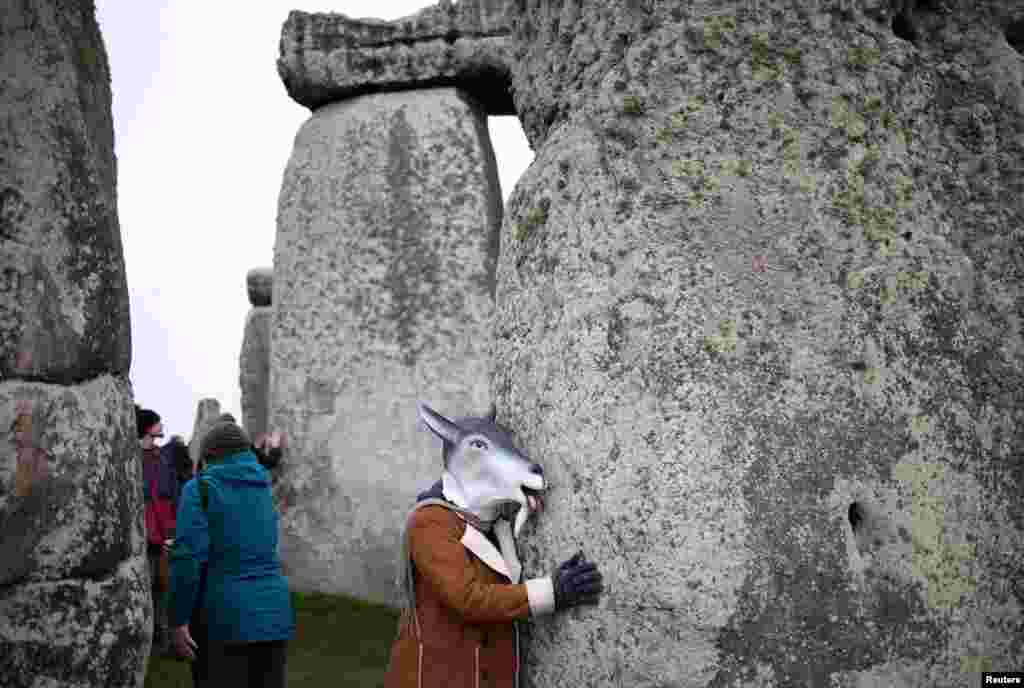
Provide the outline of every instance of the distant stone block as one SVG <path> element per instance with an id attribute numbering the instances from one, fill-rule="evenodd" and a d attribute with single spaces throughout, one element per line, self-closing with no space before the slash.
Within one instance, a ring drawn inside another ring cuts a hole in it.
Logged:
<path id="1" fill-rule="evenodd" d="M 247 291 L 251 305 L 257 307 L 264 307 L 272 305 L 273 269 L 266 267 L 250 269 L 246 276 Z"/>
<path id="2" fill-rule="evenodd" d="M 268 307 L 254 307 L 247 315 L 240 357 L 240 372 L 239 383 L 241 391 L 242 423 L 254 442 L 259 434 L 268 432 L 267 416 L 270 375 L 270 332 L 273 316 L 273 309 Z"/>

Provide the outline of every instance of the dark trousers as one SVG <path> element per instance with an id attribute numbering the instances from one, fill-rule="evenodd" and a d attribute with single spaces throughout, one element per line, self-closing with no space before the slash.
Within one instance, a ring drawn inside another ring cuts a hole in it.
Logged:
<path id="1" fill-rule="evenodd" d="M 286 684 L 285 675 L 287 640 L 266 642 L 236 643 L 208 643 L 208 675 L 209 685 L 218 687 L 275 688 L 284 688 Z"/>
<path id="2" fill-rule="evenodd" d="M 190 666 L 194 688 L 206 688 L 211 685 L 209 681 L 209 670 L 208 643 L 206 635 L 206 626 L 201 614 L 194 614 L 189 626 L 190 634 L 197 645 L 195 652 L 195 659 L 191 661 Z"/>

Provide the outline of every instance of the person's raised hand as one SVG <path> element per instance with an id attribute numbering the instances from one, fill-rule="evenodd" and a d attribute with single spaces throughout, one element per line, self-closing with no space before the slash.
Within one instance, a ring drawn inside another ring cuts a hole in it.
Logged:
<path id="1" fill-rule="evenodd" d="M 190 660 L 195 660 L 196 657 L 195 652 L 198 646 L 194 639 L 191 637 L 188 625 L 183 625 L 172 628 L 172 641 L 175 652 L 180 656 Z"/>

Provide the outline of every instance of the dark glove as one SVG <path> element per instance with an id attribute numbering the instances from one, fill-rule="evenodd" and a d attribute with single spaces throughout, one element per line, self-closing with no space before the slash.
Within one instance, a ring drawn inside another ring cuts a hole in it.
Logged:
<path id="1" fill-rule="evenodd" d="M 600 595 L 603 590 L 602 577 L 595 564 L 586 560 L 581 551 L 570 559 L 562 563 L 552 576 L 556 611 L 583 604 L 593 604 L 597 602 Z"/>

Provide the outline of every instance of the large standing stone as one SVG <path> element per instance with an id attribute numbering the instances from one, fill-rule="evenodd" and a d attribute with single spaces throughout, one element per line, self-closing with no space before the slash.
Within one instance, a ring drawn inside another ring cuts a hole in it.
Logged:
<path id="1" fill-rule="evenodd" d="M 605 571 L 608 591 L 598 607 L 532 623 L 527 668 L 529 686 L 977 686 L 981 669 L 1019 670 L 1024 651 L 1024 343 L 1021 330 L 1024 263 L 1024 107 L 1021 2 L 892 3 L 864 0 L 836 4 L 793 1 L 658 3 L 529 1 L 517 23 L 516 104 L 538 156 L 508 203 L 498 275 L 494 390 L 501 420 L 519 432 L 532 456 L 544 462 L 553 485 L 546 512 L 527 542 L 527 567 L 540 571 L 581 548 Z"/>
<path id="2" fill-rule="evenodd" d="M 128 301 L 119 226 L 117 222 L 109 66 L 91 2 L 60 3 L 40 1 L 4 4 L 0 17 L 0 164 L 0 289 L 6 296 L 0 300 L 0 379 L 14 377 L 72 384 L 106 373 L 127 375 L 131 358 Z"/>
<path id="3" fill-rule="evenodd" d="M 192 433 L 188 445 L 190 457 L 194 466 L 198 466 L 199 452 L 203 436 L 221 414 L 221 404 L 217 399 L 208 398 L 200 400 L 198 404 Z"/>
<path id="4" fill-rule="evenodd" d="M 109 66 L 91 2 L 29 0 L 0 6 L 0 231 L 0 425 L 7 433 L 0 443 L 0 682 L 7 688 L 141 686 L 150 645 L 152 609 L 144 553 L 142 480 L 130 385 L 126 379 L 130 358 L 128 301 L 117 217 Z"/>
<path id="5" fill-rule="evenodd" d="M 270 367 L 270 336 L 273 313 L 273 308 L 267 307 L 252 307 L 247 315 L 240 357 L 240 378 L 242 421 L 244 427 L 254 440 L 261 434 L 267 432 L 267 422 Z"/>
<path id="6" fill-rule="evenodd" d="M 482 110 L 454 88 L 367 96 L 319 109 L 299 130 L 280 196 L 274 268 L 274 323 L 271 335 L 271 426 L 286 433 L 290 443 L 284 473 L 277 488 L 282 510 L 282 554 L 294 588 L 344 592 L 375 600 L 395 602 L 394 569 L 399 530 L 418 492 L 440 473 L 440 452 L 416 426 L 416 402 L 421 399 L 454 415 L 484 411 L 488 405 L 486 351 L 501 204 L 495 165 Z"/>

